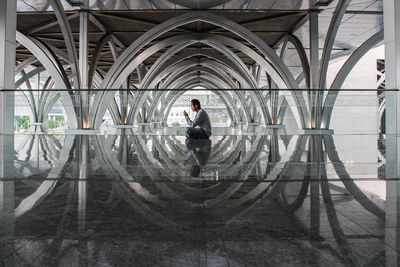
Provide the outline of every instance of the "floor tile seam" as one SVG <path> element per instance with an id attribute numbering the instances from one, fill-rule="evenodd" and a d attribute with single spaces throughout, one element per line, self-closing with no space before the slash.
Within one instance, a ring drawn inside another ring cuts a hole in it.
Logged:
<path id="1" fill-rule="evenodd" d="M 341 212 L 340 211 L 335 209 L 338 213 L 339 213 L 344 217 L 351 221 L 358 226 L 370 234 L 373 235 L 369 229 L 364 227 L 356 222 L 352 219 L 345 215 Z M 386 243 L 386 241 L 380 239 L 375 237 L 378 240 L 382 243 L 389 247 L 394 251 L 398 253 L 400 253 L 400 251 L 397 250 L 390 245 L 391 244 Z"/>
<path id="2" fill-rule="evenodd" d="M 32 239 L 30 240 L 29 240 L 25 242 L 20 246 L 16 249 L 15 248 L 12 252 L 5 256 L 6 258 L 11 257 L 11 256 L 22 248 L 29 244 L 30 243 L 34 242 L 36 241 Z M 37 238 L 36 239 L 36 240 L 42 238 L 40 237 L 44 237 L 46 235 L 42 235 Z M 15 241 L 15 238 L 12 240 Z"/>
<path id="3" fill-rule="evenodd" d="M 337 252 L 336 250 L 335 252 L 339 255 L 340 255 L 342 260 L 340 261 L 345 261 L 345 258 L 341 252 L 341 248 L 340 248 L 338 243 L 336 237 L 332 236 L 331 238 L 326 241 L 329 243 L 334 243 L 338 248 Z M 367 261 L 365 257 L 361 255 L 350 246 L 349 247 L 350 251 L 355 254 L 360 258 L 366 263 L 367 263 Z M 332 246 L 331 248 L 334 250 L 334 249 Z"/>
<path id="4" fill-rule="evenodd" d="M 337 252 L 330 244 L 328 249 L 327 249 L 329 253 L 336 253 L 337 255 L 333 254 L 331 255 L 341 263 L 344 263 L 343 259 L 341 258 L 343 257 L 337 258 L 337 256 L 341 256 L 338 250 Z M 329 258 L 328 258 L 323 254 L 320 255 L 328 262 L 330 262 Z M 321 242 L 319 241 L 314 241 L 310 240 L 311 244 L 313 244 L 316 242 Z M 314 247 L 316 246 L 313 245 L 312 246 L 312 247 L 318 250 L 319 249 Z"/>

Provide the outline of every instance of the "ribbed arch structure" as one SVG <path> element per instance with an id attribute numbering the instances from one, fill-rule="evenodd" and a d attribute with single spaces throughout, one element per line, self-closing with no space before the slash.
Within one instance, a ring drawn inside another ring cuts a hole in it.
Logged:
<path id="1" fill-rule="evenodd" d="M 238 108 L 231 104 L 232 99 L 227 92 L 223 91 L 213 90 L 217 85 L 205 79 L 201 79 L 203 80 L 192 82 L 186 83 L 184 87 L 185 89 L 181 90 L 177 92 L 172 92 L 172 94 L 168 94 L 169 91 L 164 90 L 163 95 L 165 98 L 167 104 L 161 106 L 160 110 L 158 112 L 159 119 L 164 122 L 167 121 L 169 114 L 171 109 L 179 98 L 180 97 L 189 90 L 199 86 L 200 83 L 205 89 L 203 90 L 209 90 L 216 94 L 224 103 L 227 109 L 227 112 L 232 122 L 233 121 L 240 121 L 240 113 Z M 150 110 L 150 116 L 154 117 L 155 113 L 155 109 Z M 246 120 L 250 119 L 246 117 Z"/>
<path id="2" fill-rule="evenodd" d="M 322 93 L 320 108 L 320 121 L 316 123 L 316 109 L 311 107 L 317 103 L 317 93 L 311 90 L 305 94 L 298 90 L 300 81 L 305 78 L 305 89 L 310 89 L 311 72 L 309 60 L 305 49 L 307 45 L 292 32 L 282 37 L 280 55 L 257 35 L 230 19 L 205 11 L 188 12 L 158 24 L 133 41 L 129 46 L 124 45 L 97 20 L 90 14 L 90 19 L 103 33 L 96 43 L 96 47 L 89 60 L 87 76 L 89 93 L 84 93 L 75 89 L 81 89 L 81 71 L 77 65 L 77 53 L 68 19 L 65 15 L 59 0 L 52 0 L 51 4 L 57 18 L 65 43 L 65 50 L 40 41 L 40 37 L 27 36 L 21 32 L 17 32 L 17 42 L 28 49 L 33 55 L 22 60 L 16 67 L 16 71 L 24 76 L 15 85 L 27 84 L 30 77 L 44 69 L 51 75 L 51 84 L 57 89 L 62 89 L 58 95 L 65 108 L 71 128 L 85 128 L 98 129 L 103 121 L 105 113 L 109 111 L 115 124 L 134 124 L 138 122 L 153 123 L 161 123 L 166 114 L 160 114 L 161 105 L 167 111 L 170 103 L 158 105 L 163 101 L 170 100 L 171 96 L 157 90 L 169 89 L 184 90 L 200 85 L 208 89 L 234 89 L 227 93 L 221 93 L 222 97 L 238 122 L 257 123 L 267 125 L 282 124 L 285 112 L 290 106 L 299 128 L 329 128 L 334 104 L 344 80 L 349 72 L 363 55 L 383 38 L 383 31 L 379 32 L 363 43 L 350 57 L 338 74 L 332 85 L 325 88 L 326 70 L 331 59 L 339 55 L 349 55 L 348 51 L 332 54 L 331 49 L 344 13 L 348 5 L 349 0 L 340 0 L 336 6 L 336 13 L 331 19 L 318 71 L 313 70 L 321 89 L 333 89 L 326 94 Z M 293 46 L 302 68 L 302 72 L 295 80 L 294 75 L 284 63 L 284 58 L 289 43 Z M 219 29 L 201 33 L 185 29 L 199 22 L 219 27 Z M 99 67 L 103 53 L 112 54 L 113 63 L 109 69 Z M 289 89 L 293 102 L 274 89 Z M 31 72 L 23 73 L 25 67 L 34 64 L 39 67 Z M 267 78 L 268 85 L 262 87 L 260 83 L 261 74 Z M 132 83 L 132 77 L 137 77 L 138 83 Z M 28 92 L 27 97 L 33 103 L 33 98 Z M 134 92 L 129 90 L 133 87 L 140 90 Z M 23 31 L 29 35 L 36 31 Z M 35 107 L 31 105 L 32 112 L 36 114 Z M 91 103 L 82 104 L 86 98 Z M 88 122 L 87 126 L 83 127 L 83 121 Z"/>
<path id="3" fill-rule="evenodd" d="M 124 51 L 109 70 L 100 86 L 105 89 L 118 89 L 128 77 L 145 59 L 164 48 L 171 46 L 153 65 L 147 73 L 140 85 L 141 89 L 151 88 L 156 85 L 153 81 L 161 74 L 166 74 L 161 67 L 166 62 L 170 63 L 174 55 L 183 49 L 195 43 L 202 43 L 213 48 L 223 55 L 230 62 L 229 66 L 234 65 L 238 73 L 245 82 L 240 85 L 240 89 L 257 89 L 258 85 L 256 80 L 252 73 L 228 46 L 245 53 L 263 68 L 280 88 L 297 88 L 298 84 L 280 58 L 276 55 L 274 50 L 267 45 L 258 37 L 243 27 L 227 19 L 208 12 L 192 12 L 169 20 L 156 26 L 141 36 Z M 208 34 L 187 34 L 177 35 L 162 40 L 142 51 L 145 46 L 162 35 L 173 29 L 197 21 L 206 22 L 223 28 L 233 33 L 246 41 L 256 48 L 257 52 L 239 42 L 227 37 Z M 113 92 L 105 90 L 95 96 L 90 116 L 91 128 L 98 128 L 113 96 Z M 308 118 L 308 112 L 302 95 L 292 90 L 297 107 L 297 116 L 300 126 L 306 127 Z M 140 108 L 147 98 L 147 93 L 138 93 L 139 97 L 136 102 L 130 117 L 136 118 Z M 260 97 L 251 92 L 253 102 L 259 107 L 265 107 L 264 102 L 260 102 Z M 261 113 L 265 124 L 270 123 L 270 116 L 268 110 L 264 108 Z M 181 60 L 191 57 L 188 55 L 179 59 Z"/>
<path id="4" fill-rule="evenodd" d="M 67 89 L 71 88 L 68 77 L 66 75 L 64 69 L 59 61 L 51 51 L 44 44 L 37 40 L 28 37 L 17 31 L 16 40 L 21 44 L 31 51 L 37 58 L 50 74 L 56 85 L 58 89 Z M 67 113 L 70 114 L 69 118 L 69 122 L 72 127 L 77 127 L 78 122 L 73 103 L 69 94 L 67 91 L 63 90 L 64 91 L 60 91 L 61 100 Z"/>

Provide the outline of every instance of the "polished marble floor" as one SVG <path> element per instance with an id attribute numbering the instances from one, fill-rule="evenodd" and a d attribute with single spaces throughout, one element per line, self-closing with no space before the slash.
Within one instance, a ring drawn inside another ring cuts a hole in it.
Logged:
<path id="1" fill-rule="evenodd" d="M 320 135 L 246 134 L 217 135 L 208 140 L 185 140 L 184 136 L 174 135 L 126 134 L 116 135 L 26 135 L 0 136 L 1 156 L 0 201 L 0 261 L 3 266 L 398 266 L 400 243 L 400 183 L 385 161 L 391 145 L 374 135 Z"/>

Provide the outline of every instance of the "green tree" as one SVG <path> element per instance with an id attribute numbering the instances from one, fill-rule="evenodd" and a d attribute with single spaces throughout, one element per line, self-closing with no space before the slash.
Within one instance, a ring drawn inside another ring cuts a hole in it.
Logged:
<path id="1" fill-rule="evenodd" d="M 58 115 L 54 117 L 56 118 L 55 119 L 57 127 L 65 125 L 64 124 L 64 116 Z"/>
<path id="2" fill-rule="evenodd" d="M 22 117 L 17 117 L 16 121 L 18 128 L 19 129 L 23 129 L 27 130 L 29 125 L 30 117 L 28 116 L 20 116 Z"/>
<path id="3" fill-rule="evenodd" d="M 57 127 L 57 123 L 56 120 L 48 120 L 47 125 L 49 129 L 52 129 Z"/>

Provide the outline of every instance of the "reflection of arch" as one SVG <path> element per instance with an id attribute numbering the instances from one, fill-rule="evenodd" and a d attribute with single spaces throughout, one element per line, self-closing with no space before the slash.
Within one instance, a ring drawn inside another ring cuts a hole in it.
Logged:
<path id="1" fill-rule="evenodd" d="M 128 76 L 137 66 L 140 62 L 131 63 L 131 60 L 140 50 L 152 40 L 174 28 L 197 21 L 202 21 L 222 27 L 240 36 L 263 53 L 276 69 L 271 75 L 276 81 L 283 80 L 288 88 L 296 88 L 297 84 L 287 68 L 273 50 L 269 47 L 259 38 L 241 26 L 226 19 L 206 12 L 195 12 L 188 13 L 165 22 L 155 27 L 140 37 L 126 49 L 110 69 L 101 85 L 102 88 L 118 88 Z M 112 96 L 112 93 L 109 92 L 96 95 L 91 116 L 91 123 L 93 128 L 97 128 L 100 124 L 102 118 L 107 108 L 107 104 Z M 305 120 L 308 120 L 307 111 L 305 107 L 303 97 L 294 91 L 295 100 L 300 114 L 300 118 L 302 121 L 302 125 L 306 125 Z"/>
<path id="2" fill-rule="evenodd" d="M 47 196 L 51 194 L 55 187 L 61 177 L 62 170 L 64 169 L 65 165 L 70 158 L 70 153 L 72 148 L 74 144 L 75 136 L 67 135 L 65 139 L 64 145 L 62 151 L 58 160 L 55 169 L 54 167 L 48 175 L 47 179 L 43 182 L 41 184 L 34 193 L 27 197 L 23 200 L 21 202 L 15 210 L 15 217 L 18 217 L 22 215 L 44 200 Z"/>
<path id="3" fill-rule="evenodd" d="M 385 212 L 369 199 L 358 187 L 354 182 L 351 177 L 346 170 L 344 164 L 340 159 L 335 147 L 334 142 L 332 136 L 328 135 L 323 135 L 323 138 L 327 153 L 329 158 L 332 163 L 335 170 L 337 174 L 346 188 L 352 195 L 365 209 L 369 211 L 380 219 L 385 221 Z"/>
<path id="4" fill-rule="evenodd" d="M 356 257 L 352 249 L 350 249 L 349 244 L 343 231 L 340 225 L 330 192 L 327 176 L 322 174 L 321 179 L 321 184 L 320 182 L 321 191 L 324 202 L 328 220 L 330 226 L 337 243 L 340 251 L 342 252 L 343 258 L 347 265 L 352 266 L 357 266 L 355 262 Z"/>
<path id="5" fill-rule="evenodd" d="M 248 171 L 244 169 L 236 169 L 237 174 L 242 170 L 242 177 L 248 176 L 252 180 L 239 180 L 239 176 L 231 177 L 235 180 L 224 182 L 219 182 L 202 189 L 185 185 L 176 181 L 170 182 L 167 177 L 169 172 L 163 172 L 167 167 L 164 160 L 164 154 L 175 164 L 181 159 L 182 155 L 174 152 L 180 149 L 184 150 L 183 146 L 174 138 L 153 136 L 147 141 L 148 136 L 123 136 L 131 142 L 121 142 L 113 147 L 111 143 L 118 138 L 112 137 L 97 136 L 91 138 L 93 147 L 96 154 L 96 164 L 107 174 L 110 195 L 106 197 L 107 203 L 97 202 L 107 215 L 116 204 L 123 200 L 133 212 L 131 216 L 141 215 L 152 226 L 161 227 L 160 230 L 183 234 L 191 233 L 203 227 L 219 227 L 217 231 L 224 231 L 229 224 L 243 222 L 256 221 L 261 210 L 264 214 L 273 206 L 274 216 L 281 214 L 286 215 L 292 220 L 290 227 L 299 227 L 300 232 L 306 235 L 309 230 L 307 226 L 302 225 L 302 219 L 294 213 L 301 204 L 309 204 L 308 200 L 303 203 L 307 192 L 308 179 L 298 180 L 302 184 L 301 189 L 294 194 L 295 200 L 285 202 L 284 188 L 287 184 L 286 180 L 292 177 L 299 179 L 303 178 L 301 173 L 303 169 L 292 166 L 301 162 L 305 152 L 305 146 L 308 136 L 301 136 L 292 138 L 287 151 L 282 155 L 280 160 L 268 160 L 268 166 L 265 170 L 265 174 L 260 180 L 253 176 L 261 174 L 251 171 L 258 166 L 254 165 Z M 340 225 L 341 221 L 337 216 L 326 176 L 322 173 L 321 180 L 322 195 L 326 206 L 328 222 L 337 243 L 329 246 L 338 247 L 337 257 L 349 264 L 356 263 L 352 258 L 348 238 Z M 240 159 L 248 161 L 242 165 L 254 164 L 259 158 L 256 151 L 251 148 L 269 146 L 269 154 L 279 152 L 276 136 L 268 140 L 268 136 L 248 137 L 227 136 L 218 142 L 218 147 L 225 145 L 236 151 L 242 145 L 247 146 L 250 142 L 252 147 L 247 147 L 247 156 Z M 118 160 L 119 151 L 128 148 L 139 149 L 138 153 L 144 156 L 138 165 L 127 165 L 141 169 L 129 170 Z M 75 181 L 65 183 L 69 186 L 65 208 L 60 204 L 62 215 L 66 215 L 61 223 L 66 223 L 74 212 L 74 194 L 78 194 Z M 157 150 L 153 158 L 160 163 L 161 170 L 149 164 L 149 143 L 154 143 Z M 205 226 L 199 225 L 198 216 L 186 216 L 196 214 L 201 211 L 210 223 Z M 90 232 L 102 218 L 96 217 L 95 222 L 86 220 L 86 230 Z M 329 142 L 334 142 L 331 136 L 324 137 L 326 151 L 334 151 Z M 36 215 L 32 208 L 41 204 L 46 198 L 50 198 L 49 192 L 37 200 L 30 210 Z M 172 153 L 163 146 L 163 140 L 167 140 L 171 145 Z M 165 185 L 161 192 L 155 189 L 157 183 Z M 51 244 L 56 245 L 61 235 L 57 234 Z M 19 222 L 25 223 L 27 217 L 21 218 L 18 214 Z M 137 173 L 144 177 L 134 177 L 133 173 Z M 220 151 L 215 151 L 214 156 L 221 155 Z M 328 154 L 332 162 L 337 162 L 332 156 Z M 216 161 L 223 162 L 226 155 Z M 359 201 L 365 208 L 368 203 Z M 354 190 L 349 189 L 351 195 L 356 194 Z M 149 172 L 144 173 L 145 169 L 153 169 Z M 230 145 L 235 141 L 239 141 L 234 146 Z M 264 160 L 270 155 L 263 155 Z M 265 142 L 257 142 L 263 138 Z M 65 148 L 61 154 L 67 153 Z M 280 154 L 273 156 L 278 159 Z M 150 175 L 154 180 L 147 179 Z M 101 190 L 108 191 L 103 186 Z M 250 155 L 253 151 L 257 155 Z M 139 145 L 136 140 L 141 140 Z M 78 148 L 80 143 L 75 143 Z M 74 155 L 70 150 L 69 155 Z M 62 161 L 57 166 L 62 166 Z M 216 196 L 219 201 L 214 201 Z M 121 147 L 122 143 L 127 147 Z M 193 224 L 197 226 L 194 230 Z M 55 192 L 52 188 L 50 192 Z"/>
<path id="6" fill-rule="evenodd" d="M 258 184 L 247 194 L 243 195 L 240 199 L 236 200 L 228 199 L 241 188 L 242 184 L 239 182 L 225 189 L 223 193 L 218 196 L 217 199 L 207 201 L 207 207 L 228 215 L 229 213 L 221 210 L 235 210 L 239 205 L 255 199 L 261 194 L 265 194 L 266 190 L 270 193 L 270 189 L 275 188 L 271 191 L 275 196 L 279 191 L 280 186 L 271 187 L 267 182 L 262 182 Z M 257 161 L 255 159 L 259 156 L 257 151 L 261 151 L 264 141 L 266 141 L 265 137 L 259 137 L 253 140 L 251 152 L 240 161 L 249 162 L 243 164 L 232 166 L 234 167 L 230 169 L 224 174 L 220 169 L 220 177 L 236 177 L 236 175 L 240 174 L 235 181 L 246 181 L 247 173 L 253 169 Z M 282 164 L 279 164 L 272 168 L 270 174 L 279 179 L 281 174 L 285 169 L 286 165 Z M 144 162 L 155 162 L 154 157 L 150 160 L 147 155 L 152 154 L 147 151 L 147 147 L 144 143 L 140 145 L 143 157 L 141 157 Z M 171 163 L 175 165 L 174 161 L 175 157 L 170 155 L 172 152 L 162 152 L 164 146 L 156 145 L 157 149 L 159 149 L 163 160 L 167 160 L 167 158 L 171 157 Z M 305 144 L 298 139 L 296 145 L 296 141 L 292 141 L 289 150 L 293 151 L 295 143 L 297 148 L 299 144 Z M 289 151 L 282 157 L 282 161 L 288 160 L 289 156 L 294 159 Z M 163 167 L 156 177 L 160 177 L 159 174 L 163 172 L 167 175 L 165 167 Z M 301 155 L 302 153 L 294 150 L 294 155 Z M 214 160 L 210 156 L 209 162 Z M 152 143 L 156 142 L 153 136 Z M 150 167 L 146 169 L 152 170 L 154 168 Z M 233 149 L 233 152 L 238 151 L 238 149 Z M 238 145 L 245 144 L 240 142 L 239 141 Z M 215 156 L 219 156 L 221 154 L 217 153 Z M 268 180 L 270 181 L 271 177 L 269 175 Z M 176 151 L 176 146 L 172 151 Z M 204 193 L 208 190 L 203 189 Z M 228 141 L 227 145 L 231 146 Z M 231 159 L 235 161 L 235 157 Z M 221 160 L 216 161 L 221 163 Z"/>
<path id="7" fill-rule="evenodd" d="M 292 202 L 288 202 L 288 196 L 285 195 L 284 187 L 289 183 L 286 182 L 281 185 L 282 189 L 282 195 L 281 193 L 283 203 L 287 210 L 291 212 L 294 212 L 303 205 L 304 200 L 306 199 L 310 183 L 310 175 L 304 175 L 302 183 L 301 181 L 301 186 L 298 194 Z M 305 146 L 308 138 L 307 136 L 300 136 L 297 142 L 298 142 L 297 148 L 295 153 L 291 157 L 289 162 L 289 166 L 290 173 L 284 174 L 287 179 L 291 179 L 288 177 L 292 177 L 298 170 L 298 168 L 293 168 L 293 166 L 290 166 L 290 162 L 294 162 L 294 164 L 301 161 L 301 158 L 305 150 Z M 299 171 L 304 171 L 304 167 L 303 169 Z"/>
<path id="8" fill-rule="evenodd" d="M 234 201 L 234 204 L 230 203 L 230 205 L 239 205 L 244 203 L 250 199 L 256 197 L 265 192 L 274 192 L 271 194 L 276 196 L 279 186 L 274 182 L 282 177 L 281 175 L 284 170 L 285 166 L 284 164 L 278 164 L 274 163 L 271 168 L 267 168 L 268 174 L 264 177 L 264 181 L 258 184 L 250 191 L 246 194 L 240 199 Z M 293 154 L 297 152 L 300 142 L 297 142 L 292 139 L 289 145 L 285 154 L 281 157 L 280 161 L 287 162 Z M 229 197 L 234 191 L 238 189 L 237 185 L 233 185 L 231 189 L 232 192 L 222 197 L 217 201 L 218 207 L 222 208 L 227 202 Z M 257 161 L 257 158 L 252 158 L 252 160 Z M 223 197 L 227 200 L 221 201 Z"/>

